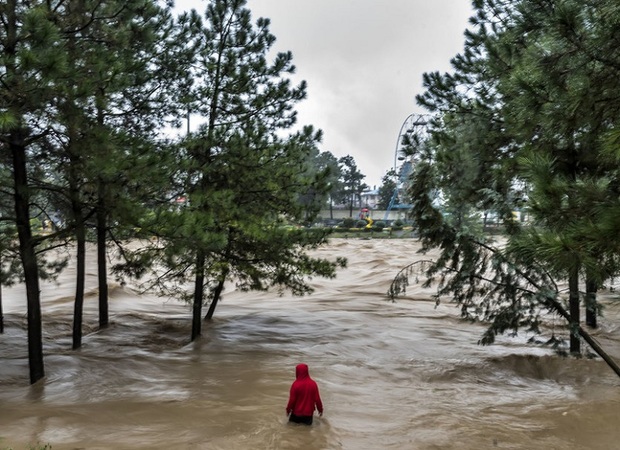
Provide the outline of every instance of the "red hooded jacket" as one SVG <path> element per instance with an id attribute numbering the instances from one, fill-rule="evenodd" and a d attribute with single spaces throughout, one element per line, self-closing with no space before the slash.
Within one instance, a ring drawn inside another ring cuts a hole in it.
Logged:
<path id="1" fill-rule="evenodd" d="M 293 413 L 296 416 L 312 416 L 316 407 L 319 414 L 323 414 L 323 405 L 319 393 L 318 385 L 314 380 L 310 378 L 309 373 L 308 366 L 304 363 L 296 365 L 296 379 L 291 386 L 289 400 L 286 409 L 287 414 Z"/>

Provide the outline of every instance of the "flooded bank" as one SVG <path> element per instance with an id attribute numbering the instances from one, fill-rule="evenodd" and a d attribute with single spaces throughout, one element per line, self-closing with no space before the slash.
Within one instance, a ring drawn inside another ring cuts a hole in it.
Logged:
<path id="1" fill-rule="evenodd" d="M 0 336 L 0 448 L 26 449 L 28 444 L 51 444 L 53 449 L 328 449 L 601 449 L 617 448 L 620 437 L 620 381 L 601 359 L 578 359 L 557 357 L 552 350 L 526 343 L 530 336 L 504 337 L 488 348 L 476 345 L 484 327 L 460 321 L 456 307 L 445 302 L 436 307 L 429 291 L 411 286 L 405 299 L 389 303 L 385 294 L 396 271 L 419 256 L 415 240 L 336 240 L 316 252 L 325 257 L 346 256 L 350 264 L 334 280 L 313 279 L 314 294 L 300 298 L 272 293 L 244 293 L 228 288 L 211 324 L 205 322 L 201 339 L 190 344 L 190 310 L 185 304 L 134 293 L 129 287 L 113 286 L 110 299 L 111 327 L 97 332 L 96 266 L 93 253 L 89 259 L 85 325 L 83 349 L 71 351 L 71 337 L 74 273 L 70 267 L 55 284 L 42 286 L 46 379 L 29 387 L 25 332 L 25 294 L 20 286 L 4 290 L 5 334 Z M 306 362 L 321 391 L 326 413 L 311 427 L 290 426 L 284 413 L 289 389 L 298 362 Z M 620 305 L 610 299 L 595 337 L 614 358 L 620 359 Z M 557 337 L 569 338 L 558 319 Z"/>

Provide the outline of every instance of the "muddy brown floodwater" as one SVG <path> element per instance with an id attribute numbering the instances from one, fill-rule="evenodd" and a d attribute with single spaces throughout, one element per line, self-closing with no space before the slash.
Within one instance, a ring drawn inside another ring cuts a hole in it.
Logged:
<path id="1" fill-rule="evenodd" d="M 393 304 L 386 299 L 387 288 L 398 269 L 419 257 L 415 240 L 335 240 L 315 253 L 328 258 L 347 256 L 350 265 L 333 280 L 314 279 L 315 294 L 300 298 L 272 293 L 244 293 L 228 288 L 212 322 L 205 324 L 202 338 L 189 344 L 190 312 L 186 305 L 150 296 L 139 296 L 128 287 L 112 286 L 110 299 L 111 327 L 97 332 L 95 253 L 89 253 L 85 322 L 91 332 L 85 335 L 81 351 L 71 351 L 71 320 L 75 271 L 70 267 L 55 284 L 42 285 L 46 378 L 32 387 L 28 383 L 24 288 L 19 286 L 3 290 L 6 330 L 0 337 L 0 448 L 24 449 L 33 444 L 50 444 L 53 449 L 370 449 L 560 449 L 607 450 L 620 448 L 620 381 L 601 359 L 577 359 L 557 357 L 551 350 L 526 343 L 530 336 L 504 337 L 488 348 L 476 345 L 484 327 L 459 321 L 457 307 L 445 301 L 436 308 L 429 291 L 411 286 L 405 298 Z M 306 362 L 321 391 L 326 413 L 310 427 L 287 425 L 285 407 L 296 363 Z M 620 359 L 620 305 L 609 293 L 600 329 L 593 334 L 613 358 Z M 557 320 L 556 336 L 569 337 Z"/>

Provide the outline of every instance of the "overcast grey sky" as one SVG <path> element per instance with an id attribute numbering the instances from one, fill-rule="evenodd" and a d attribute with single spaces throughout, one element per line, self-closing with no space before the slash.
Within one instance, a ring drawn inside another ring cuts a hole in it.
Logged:
<path id="1" fill-rule="evenodd" d="M 299 125 L 311 124 L 323 130 L 324 135 L 321 150 L 331 152 L 337 157 L 353 155 L 369 186 L 379 185 L 382 177 L 392 166 L 400 127 L 409 114 L 424 112 L 416 105 L 414 96 L 422 92 L 422 76 L 424 72 L 451 70 L 449 60 L 463 49 L 463 34 L 472 11 L 470 0 L 248 0 L 247 7 L 251 10 L 254 21 L 260 17 L 271 18 L 270 29 L 277 39 L 273 49 L 277 51 L 292 51 L 297 70 L 295 80 L 306 80 L 308 84 L 308 98 L 298 105 Z M 177 0 L 177 7 L 196 9 L 203 14 L 206 3 L 199 0 Z"/>

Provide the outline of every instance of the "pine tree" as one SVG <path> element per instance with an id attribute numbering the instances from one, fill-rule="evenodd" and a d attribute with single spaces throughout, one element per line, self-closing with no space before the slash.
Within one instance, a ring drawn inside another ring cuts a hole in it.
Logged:
<path id="1" fill-rule="evenodd" d="M 613 3 L 605 3 L 606 19 L 602 19 L 599 3 L 564 1 L 531 1 L 509 2 L 482 0 L 475 2 L 474 31 L 467 31 L 465 52 L 453 59 L 454 74 L 426 74 L 426 91 L 418 101 L 436 114 L 430 125 L 430 137 L 415 170 L 411 191 L 415 217 L 425 248 L 442 247 L 442 255 L 425 273 L 440 280 L 439 295 L 453 295 L 465 317 L 490 320 L 491 325 L 481 342 L 490 344 L 496 334 L 525 327 L 538 332 L 541 311 L 551 310 L 569 321 L 571 352 L 579 352 L 579 336 L 585 339 L 618 372 L 616 366 L 580 326 L 579 307 L 579 280 L 585 270 L 591 283 L 600 283 L 615 272 L 615 246 L 600 247 L 603 237 L 602 220 L 616 205 L 615 171 L 601 153 L 601 140 L 617 121 L 617 106 L 608 93 L 615 89 L 616 77 L 610 77 L 617 50 L 611 48 L 616 40 L 608 17 L 618 17 Z M 502 220 L 509 237 L 505 251 L 494 249 L 487 238 L 469 225 L 466 207 L 472 212 L 492 208 Z M 558 281 L 569 281 L 569 311 L 559 301 Z M 533 221 L 525 228 L 513 219 L 512 211 L 525 208 Z M 437 198 L 445 205 L 455 204 L 464 214 L 446 216 L 438 209 Z M 393 289 L 404 288 L 405 276 L 396 282 Z M 602 44 L 601 35 L 612 44 Z"/>
<path id="2" fill-rule="evenodd" d="M 334 202 L 339 202 L 342 189 L 340 182 L 341 176 L 340 167 L 338 163 L 338 159 L 329 151 L 323 151 L 317 156 L 316 161 L 319 172 L 326 172 L 327 193 L 330 215 L 330 219 L 333 219 L 333 208 Z"/>
<path id="3" fill-rule="evenodd" d="M 608 91 L 618 86 L 609 79 L 610 71 L 600 65 L 599 58 L 612 58 L 619 53 L 599 40 L 599 33 L 614 39 L 599 12 L 599 6 L 582 2 L 563 1 L 546 3 L 542 7 L 524 2 L 514 28 L 508 32 L 503 45 L 505 49 L 511 36 L 524 36 L 522 50 L 513 54 L 514 68 L 510 76 L 502 79 L 498 89 L 503 95 L 506 106 L 518 119 L 507 126 L 524 144 L 522 153 L 528 155 L 537 154 L 528 161 L 537 161 L 543 154 L 551 162 L 542 166 L 550 170 L 550 175 L 543 177 L 545 184 L 535 183 L 533 189 L 544 190 L 547 196 L 554 199 L 555 203 L 543 202 L 549 207 L 544 210 L 536 206 L 534 199 L 529 202 L 537 224 L 551 231 L 560 238 L 561 245 L 550 250 L 551 261 L 545 262 L 556 268 L 563 264 L 569 283 L 569 303 L 572 330 L 580 323 L 580 277 L 587 272 L 588 311 L 596 310 L 595 294 L 597 287 L 612 275 L 606 262 L 610 255 L 605 248 L 595 244 L 592 224 L 599 215 L 600 205 L 615 201 L 617 194 L 609 183 L 610 166 L 601 157 L 601 137 L 617 118 L 617 106 L 609 102 Z M 572 331 L 570 350 L 576 354 L 580 351 L 578 334 Z M 599 54 L 601 43 L 609 52 Z M 548 185 L 561 190 L 552 192 Z M 523 94 L 524 87 L 529 91 L 528 95 Z"/>
<path id="4" fill-rule="evenodd" d="M 397 184 L 395 180 L 397 175 L 394 169 L 390 169 L 382 178 L 382 183 L 378 190 L 379 196 L 379 202 L 377 205 L 377 208 L 387 210 L 394 196 L 397 191 Z"/>
<path id="5" fill-rule="evenodd" d="M 108 218 L 113 217 L 117 227 L 134 227 L 138 220 L 137 213 L 143 209 L 142 199 L 135 196 L 144 192 L 131 189 L 153 176 L 159 169 L 152 161 L 156 155 L 146 156 L 144 149 L 153 150 L 153 144 L 148 144 L 165 114 L 172 112 L 166 87 L 172 86 L 172 76 L 159 55 L 163 50 L 170 51 L 166 44 L 166 34 L 173 24 L 169 13 L 157 7 L 155 3 L 130 1 L 108 2 L 104 7 L 96 2 L 67 2 L 55 10 L 56 21 L 62 28 L 62 47 L 67 53 L 67 72 L 56 84 L 58 92 L 56 138 L 54 144 L 58 147 L 53 168 L 62 183 L 60 191 L 65 195 L 57 203 L 63 204 L 70 230 L 74 233 L 77 252 L 77 270 L 73 335 L 73 349 L 81 347 L 87 229 L 95 222 L 98 249 L 100 326 L 105 327 L 108 321 L 106 248 L 107 234 L 110 230 Z"/>
<path id="6" fill-rule="evenodd" d="M 349 217 L 353 217 L 353 209 L 356 202 L 360 206 L 361 198 L 361 194 L 369 187 L 361 181 L 365 178 L 365 175 L 360 172 L 354 159 L 351 155 L 347 155 L 338 159 L 341 176 L 342 195 L 347 201 L 349 204 Z"/>
<path id="7" fill-rule="evenodd" d="M 300 197 L 311 190 L 322 196 L 323 182 L 308 170 L 308 160 L 316 149 L 321 134 L 308 127 L 287 137 L 280 136 L 295 123 L 294 105 L 305 97 L 305 82 L 293 87 L 287 75 L 294 71 L 291 52 L 276 54 L 272 63 L 267 63 L 267 55 L 275 39 L 268 30 L 268 19 L 258 19 L 254 25 L 249 11 L 242 0 L 216 0 L 207 6 L 204 23 L 195 11 L 180 17 L 180 26 L 188 33 L 187 46 L 195 52 L 192 76 L 196 79 L 185 97 L 190 110 L 204 118 L 204 123 L 180 143 L 173 180 L 175 191 L 182 192 L 187 202 L 178 208 L 157 208 L 153 222 L 164 245 L 143 249 L 119 269 L 141 274 L 145 263 L 166 268 L 164 273 L 157 273 L 151 288 L 187 301 L 192 305 L 192 340 L 201 334 L 202 308 L 207 291 L 211 304 L 206 316 L 211 318 L 227 281 L 234 278 L 242 289 L 266 289 L 271 286 L 289 288 L 299 295 L 309 291 L 303 277 L 309 274 L 333 276 L 336 264 L 308 257 L 304 251 L 325 241 L 325 235 L 286 229 L 285 222 L 308 220 L 308 209 L 300 201 Z M 193 291 L 188 295 L 186 282 L 193 278 Z"/>
<path id="8" fill-rule="evenodd" d="M 12 193 L 14 214 L 2 216 L 16 224 L 22 267 L 19 271 L 12 270 L 7 277 L 24 276 L 27 292 L 30 376 L 33 383 L 44 376 L 41 331 L 39 276 L 55 276 L 67 261 L 62 259 L 55 264 L 45 261 L 43 250 L 60 244 L 74 232 L 79 255 L 74 326 L 74 348 L 80 345 L 86 229 L 96 211 L 100 232 L 99 260 L 105 262 L 105 233 L 111 229 L 101 218 L 114 217 L 116 223 L 126 228 L 137 223 L 136 207 L 143 199 L 130 198 L 136 185 L 154 177 L 147 175 L 145 168 L 153 167 L 150 161 L 162 155 L 151 154 L 148 166 L 137 164 L 146 147 L 154 148 L 153 137 L 163 118 L 174 111 L 176 103 L 169 100 L 175 80 L 184 78 L 170 72 L 179 63 L 178 54 L 170 50 L 172 23 L 168 14 L 153 2 L 136 1 L 100 2 L 69 1 L 56 5 L 37 2 L 26 4 L 12 1 L 0 9 L 4 26 L 0 30 L 3 51 L 0 57 L 3 86 L 0 92 L 7 108 L 0 112 L 0 143 L 10 157 L 2 160 L 2 184 Z M 107 319 L 106 266 L 100 267 L 100 325 L 105 326 Z M 43 236 L 30 226 L 37 218 L 56 225 L 54 232 Z"/>
<path id="9" fill-rule="evenodd" d="M 33 161 L 32 146 L 48 134 L 50 122 L 47 115 L 55 95 L 54 84 L 50 81 L 56 75 L 61 74 L 66 63 L 64 56 L 56 44 L 60 39 L 60 32 L 56 25 L 49 19 L 50 5 L 46 3 L 25 4 L 14 0 L 9 0 L 0 10 L 3 25 L 0 29 L 1 48 L 0 63 L 3 83 L 1 92 L 3 108 L 0 114 L 0 140 L 4 154 L 10 155 L 8 165 L 11 173 L 14 216 L 26 289 L 28 312 L 28 353 L 31 384 L 44 377 L 39 279 L 39 262 L 37 256 L 38 237 L 34 235 L 30 221 L 32 215 L 31 200 L 35 195 L 28 173 Z"/>

